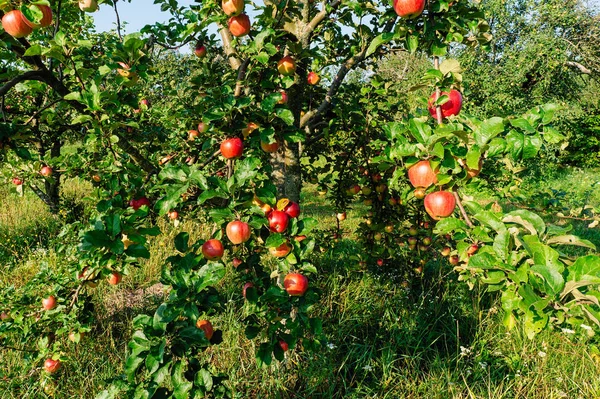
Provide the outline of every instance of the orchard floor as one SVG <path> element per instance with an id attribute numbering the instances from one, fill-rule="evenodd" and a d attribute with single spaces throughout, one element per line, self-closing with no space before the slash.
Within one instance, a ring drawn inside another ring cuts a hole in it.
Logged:
<path id="1" fill-rule="evenodd" d="M 457 283 L 451 267 L 437 263 L 428 264 L 422 276 L 411 279 L 408 287 L 402 287 L 394 277 L 393 265 L 361 267 L 352 257 L 358 249 L 352 234 L 364 209 L 356 205 L 344 223 L 345 236 L 317 260 L 321 276 L 316 282 L 323 293 L 319 309 L 329 341 L 318 354 L 292 350 L 282 363 L 266 368 L 258 368 L 254 359 L 254 343 L 245 339 L 240 310 L 243 302 L 233 269 L 229 271 L 221 288 L 228 300 L 226 311 L 212 323 L 223 332 L 224 342 L 207 352 L 216 368 L 229 376 L 229 384 L 235 398 L 535 398 L 600 398 L 600 354 L 596 336 L 590 337 L 582 331 L 549 331 L 528 340 L 519 326 L 508 333 L 501 323 L 501 313 L 495 298 Z M 200 237 L 204 229 L 194 221 L 186 221 L 176 229 L 161 221 L 161 229 L 168 232 L 152 242 L 151 259 L 116 288 L 102 284 L 95 290 L 94 297 L 98 315 L 93 331 L 80 344 L 64 343 L 70 359 L 59 375 L 56 398 L 92 398 L 105 387 L 109 379 L 122 372 L 133 317 L 141 311 L 153 312 L 163 295 L 159 280 L 161 265 L 172 249 L 173 237 L 181 230 L 191 231 Z M 57 265 L 61 260 L 53 249 L 60 241 L 54 238 L 61 224 L 32 196 L 18 197 L 7 187 L 0 187 L 0 289 L 21 284 L 35 274 L 40 264 Z M 575 208 L 588 204 L 600 209 L 599 170 L 568 170 L 545 177 L 543 181 L 527 180 L 521 185 L 524 191 L 541 193 L 525 202 L 516 197 L 507 207 L 528 207 L 551 211 L 546 214 L 548 221 L 573 223 L 575 231 L 600 247 L 600 230 L 586 228 L 587 222 L 557 216 L 565 207 Z M 40 369 L 31 370 L 22 352 L 0 348 L 0 398 L 45 398 L 38 384 Z M 318 218 L 323 226 L 335 226 L 334 212 L 309 184 L 304 193 L 303 209 L 305 214 Z M 90 188 L 83 183 L 67 181 L 65 193 L 74 206 L 86 206 L 79 200 Z M 483 201 L 492 199 L 492 192 L 480 189 L 465 192 Z"/>

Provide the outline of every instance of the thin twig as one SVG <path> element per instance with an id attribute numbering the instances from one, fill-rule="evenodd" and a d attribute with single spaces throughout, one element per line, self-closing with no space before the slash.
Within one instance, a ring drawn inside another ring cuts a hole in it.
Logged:
<path id="1" fill-rule="evenodd" d="M 121 32 L 121 28 L 120 17 L 118 12 L 117 5 L 118 0 L 115 0 L 113 4 L 113 7 L 116 15 L 117 23 L 117 32 L 119 37 L 122 42 L 123 40 L 123 38 Z"/>
<path id="2" fill-rule="evenodd" d="M 48 104 L 47 105 L 40 109 L 27 120 L 24 124 L 25 125 L 29 124 L 32 120 L 36 118 L 40 113 L 54 105 L 64 100 L 63 98 L 60 98 Z"/>
<path id="3" fill-rule="evenodd" d="M 455 198 L 457 204 L 459 208 L 461 214 L 464 220 L 470 228 L 473 228 L 474 226 L 464 208 L 461 200 L 459 195 L 457 191 L 453 191 L 453 194 Z"/>
<path id="4" fill-rule="evenodd" d="M 208 165 L 211 162 L 217 157 L 221 154 L 220 150 L 217 150 L 203 163 L 199 165 L 200 170 L 201 169 Z"/>

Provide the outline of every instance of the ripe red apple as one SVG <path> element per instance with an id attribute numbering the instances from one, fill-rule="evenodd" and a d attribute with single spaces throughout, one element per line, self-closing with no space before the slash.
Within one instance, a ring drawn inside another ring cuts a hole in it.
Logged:
<path id="1" fill-rule="evenodd" d="M 346 212 L 341 212 L 343 213 L 337 213 L 336 217 L 339 221 L 343 221 L 345 220 L 347 216 Z"/>
<path id="2" fill-rule="evenodd" d="M 239 267 L 243 262 L 242 260 L 236 257 L 237 258 L 233 258 L 232 263 L 235 268 Z"/>
<path id="3" fill-rule="evenodd" d="M 92 180 L 97 183 L 101 181 L 101 177 L 97 174 L 93 174 L 95 175 L 92 175 Z"/>
<path id="4" fill-rule="evenodd" d="M 243 141 L 239 138 L 235 137 L 235 138 L 226 139 L 221 143 L 220 148 L 221 153 L 225 158 L 229 159 L 233 159 L 241 157 L 243 152 Z"/>
<path id="5" fill-rule="evenodd" d="M 204 123 L 205 122 L 200 122 L 198 125 L 197 130 L 198 128 L 198 132 L 203 133 L 207 132 L 209 127 L 208 124 Z"/>
<path id="6" fill-rule="evenodd" d="M 97 11 L 98 7 L 97 0 L 79 0 L 79 7 L 82 11 L 87 12 L 93 12 Z"/>
<path id="7" fill-rule="evenodd" d="M 449 263 L 452 265 L 457 265 L 459 262 L 459 257 L 456 255 L 454 255 L 449 258 Z"/>
<path id="8" fill-rule="evenodd" d="M 207 52 L 207 50 L 205 46 L 198 42 L 195 48 L 194 53 L 198 58 L 203 58 L 206 56 Z"/>
<path id="9" fill-rule="evenodd" d="M 445 257 L 448 257 L 449 256 L 451 252 L 451 248 L 449 247 L 443 247 L 445 248 L 441 251 L 441 255 Z"/>
<path id="10" fill-rule="evenodd" d="M 250 31 L 251 27 L 249 16 L 245 14 L 241 14 L 236 16 L 231 17 L 228 21 L 228 26 L 230 31 L 233 36 L 240 37 L 247 35 Z"/>
<path id="11" fill-rule="evenodd" d="M 51 310 L 57 307 L 57 301 L 56 297 L 52 296 L 50 296 L 48 297 L 43 299 L 42 302 L 42 306 L 44 310 Z"/>
<path id="12" fill-rule="evenodd" d="M 244 0 L 223 0 L 222 3 L 222 8 L 224 12 L 227 16 L 235 16 L 241 14 L 244 9 Z"/>
<path id="13" fill-rule="evenodd" d="M 34 29 L 42 27 L 46 27 L 52 25 L 52 11 L 50 7 L 46 5 L 38 5 L 34 4 L 30 7 L 37 7 L 41 11 L 43 15 L 41 20 L 37 23 L 30 21 L 26 18 L 24 14 L 23 15 L 24 22 L 30 27 Z"/>
<path id="14" fill-rule="evenodd" d="M 276 141 L 270 144 L 263 141 L 261 141 L 261 147 L 263 150 L 264 151 L 268 153 L 273 153 L 277 151 L 279 147 L 279 143 Z"/>
<path id="15" fill-rule="evenodd" d="M 150 201 L 144 196 L 138 199 L 131 199 L 129 203 L 129 206 L 133 208 L 136 211 L 144 205 L 150 207 Z"/>
<path id="16" fill-rule="evenodd" d="M 287 352 L 289 348 L 289 345 L 283 340 L 281 340 L 280 339 L 279 344 L 281 348 L 284 352 Z"/>
<path id="17" fill-rule="evenodd" d="M 236 220 L 228 223 L 226 227 L 226 234 L 230 241 L 235 245 L 237 245 L 248 241 L 251 235 L 251 230 L 248 224 L 242 221 Z"/>
<path id="18" fill-rule="evenodd" d="M 295 236 L 294 239 L 295 241 L 300 242 L 306 239 L 308 237 L 305 235 L 297 235 L 299 236 Z"/>
<path id="19" fill-rule="evenodd" d="M 434 220 L 438 220 L 445 217 L 451 216 L 456 206 L 456 202 L 454 196 L 451 192 L 445 191 L 439 191 L 428 194 L 424 200 L 424 205 L 427 212 Z"/>
<path id="20" fill-rule="evenodd" d="M 286 56 L 281 59 L 278 63 L 277 67 L 280 74 L 284 76 L 290 76 L 294 74 L 296 69 L 296 64 L 294 60 L 291 56 Z"/>
<path id="21" fill-rule="evenodd" d="M 285 231 L 288 225 L 289 221 L 289 215 L 283 211 L 275 210 L 271 211 L 267 217 L 269 224 L 270 230 L 273 232 L 281 233 Z"/>
<path id="22" fill-rule="evenodd" d="M 383 267 L 384 261 L 384 260 L 380 258 L 378 259 L 377 260 L 377 265 L 381 267 L 382 265 Z"/>
<path id="23" fill-rule="evenodd" d="M 52 374 L 57 372 L 61 367 L 61 364 L 60 360 L 55 360 L 51 358 L 48 358 L 44 363 L 44 370 L 48 373 Z"/>
<path id="24" fill-rule="evenodd" d="M 418 241 L 417 238 L 413 237 L 409 237 L 407 240 L 407 244 L 408 242 L 409 246 L 413 246 L 417 244 Z"/>
<path id="25" fill-rule="evenodd" d="M 425 0 L 394 0 L 393 5 L 395 12 L 402 18 L 408 19 L 412 19 L 418 17 L 423 12 L 425 5 Z"/>
<path id="26" fill-rule="evenodd" d="M 199 137 L 199 132 L 196 130 L 189 130 L 188 133 L 188 141 L 193 141 L 197 138 Z"/>
<path id="27" fill-rule="evenodd" d="M 278 104 L 286 104 L 288 101 L 288 96 L 286 92 L 287 91 L 282 90 L 280 91 L 281 97 L 281 98 L 278 102 Z"/>
<path id="28" fill-rule="evenodd" d="M 144 98 L 140 100 L 140 106 L 146 106 L 144 107 L 148 108 L 150 107 L 150 103 L 149 100 L 148 100 Z"/>
<path id="29" fill-rule="evenodd" d="M 224 252 L 224 248 L 220 240 L 214 239 L 208 239 L 202 246 L 202 252 L 205 258 L 209 260 L 216 260 L 222 258 Z"/>
<path id="30" fill-rule="evenodd" d="M 309 85 L 316 85 L 320 82 L 321 78 L 320 77 L 317 73 L 310 71 L 307 77 L 307 81 Z"/>
<path id="31" fill-rule="evenodd" d="M 243 287 L 243 297 L 246 298 L 246 293 L 248 288 L 254 287 L 254 284 L 251 282 L 247 282 Z"/>
<path id="32" fill-rule="evenodd" d="M 17 177 L 14 177 L 12 180 L 12 182 L 13 184 L 18 186 L 23 184 L 23 180 Z"/>
<path id="33" fill-rule="evenodd" d="M 408 177 L 413 187 L 417 188 L 421 187 L 426 188 L 437 182 L 437 174 L 431 167 L 430 162 L 426 160 L 422 160 L 410 167 L 408 171 Z"/>
<path id="34" fill-rule="evenodd" d="M 122 275 L 120 273 L 116 272 L 112 272 L 108 277 L 107 280 L 110 285 L 116 285 L 120 283 L 122 279 Z"/>
<path id="35" fill-rule="evenodd" d="M 210 341 L 214 333 L 214 330 L 212 324 L 207 320 L 202 320 L 198 319 L 196 323 L 196 327 L 203 330 L 205 335 L 206 339 Z"/>
<path id="36" fill-rule="evenodd" d="M 382 178 L 382 177 L 380 173 L 376 173 L 372 175 L 372 180 L 375 182 L 379 182 Z"/>
<path id="37" fill-rule="evenodd" d="M 458 115 L 460 113 L 462 106 L 462 97 L 461 93 L 457 90 L 454 89 L 449 92 L 442 92 L 440 96 L 445 95 L 449 97 L 447 101 L 441 106 L 442 112 L 442 116 L 445 118 L 452 116 Z M 436 107 L 434 106 L 436 94 L 434 92 L 430 97 L 428 103 L 429 107 L 429 111 L 432 117 L 437 118 Z"/>
<path id="38" fill-rule="evenodd" d="M 307 277 L 299 273 L 289 273 L 284 279 L 284 287 L 288 294 L 292 296 L 300 296 L 304 295 L 308 288 L 308 281 Z"/>
<path id="39" fill-rule="evenodd" d="M 178 219 L 179 215 L 177 211 L 174 210 L 169 212 L 168 211 L 168 215 L 169 219 L 174 220 Z"/>
<path id="40" fill-rule="evenodd" d="M 282 210 L 291 218 L 296 218 L 299 216 L 300 212 L 300 208 L 298 203 L 291 201 L 285 206 L 286 207 Z"/>
<path id="41" fill-rule="evenodd" d="M 49 166 L 43 166 L 40 171 L 40 174 L 45 177 L 47 177 L 51 176 L 53 171 L 52 170 Z"/>
<path id="42" fill-rule="evenodd" d="M 32 33 L 33 29 L 26 23 L 26 19 L 20 10 L 12 10 L 7 13 L 3 16 L 1 21 L 3 29 L 10 35 L 16 38 L 22 38 L 27 36 Z"/>
<path id="43" fill-rule="evenodd" d="M 269 253 L 273 256 L 278 258 L 282 258 L 287 256 L 291 251 L 292 247 L 289 243 L 285 242 L 284 243 L 277 247 L 273 247 L 269 248 Z"/>

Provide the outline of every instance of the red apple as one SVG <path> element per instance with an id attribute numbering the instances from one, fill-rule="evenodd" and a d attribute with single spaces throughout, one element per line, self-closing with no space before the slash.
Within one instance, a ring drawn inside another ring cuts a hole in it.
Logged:
<path id="1" fill-rule="evenodd" d="M 284 243 L 277 247 L 273 247 L 269 248 L 269 253 L 273 256 L 278 258 L 282 258 L 285 257 L 291 252 L 292 248 L 287 242 L 284 242 Z"/>
<path id="2" fill-rule="evenodd" d="M 179 215 L 177 211 L 174 210 L 169 212 L 168 211 L 168 215 L 169 219 L 174 220 L 178 219 Z"/>
<path id="3" fill-rule="evenodd" d="M 251 230 L 248 224 L 242 221 L 236 220 L 228 223 L 226 227 L 226 234 L 230 241 L 235 245 L 237 245 L 248 241 L 251 235 Z"/>
<path id="4" fill-rule="evenodd" d="M 437 182 L 437 174 L 431 167 L 430 162 L 426 160 L 422 160 L 410 167 L 408 171 L 408 177 L 413 187 L 418 188 L 418 187 L 427 188 L 433 184 Z"/>
<path id="5" fill-rule="evenodd" d="M 341 212 L 343 213 L 337 213 L 336 218 L 340 221 L 344 221 L 346 218 L 347 217 L 346 212 Z"/>
<path id="6" fill-rule="evenodd" d="M 310 71 L 307 77 L 307 81 L 309 85 L 317 85 L 320 81 L 321 78 L 320 77 L 317 73 Z"/>
<path id="7" fill-rule="evenodd" d="M 288 101 L 288 96 L 286 92 L 287 91 L 282 90 L 280 91 L 281 97 L 281 98 L 278 102 L 278 104 L 286 104 Z"/>
<path id="8" fill-rule="evenodd" d="M 61 367 L 61 364 L 60 360 L 55 360 L 51 358 L 48 358 L 44 363 L 44 370 L 48 373 L 52 374 L 57 372 Z"/>
<path id="9" fill-rule="evenodd" d="M 198 42 L 195 48 L 194 53 L 198 58 L 203 58 L 206 56 L 207 52 L 207 50 L 205 46 L 199 43 Z"/>
<path id="10" fill-rule="evenodd" d="M 3 29 L 10 35 L 16 38 L 22 38 L 27 36 L 32 33 L 33 29 L 26 23 L 26 19 L 20 10 L 12 10 L 7 13 L 3 16 L 1 21 Z"/>
<path id="11" fill-rule="evenodd" d="M 244 0 L 223 0 L 222 3 L 222 8 L 224 12 L 227 16 L 236 16 L 240 14 L 244 9 Z"/>
<path id="12" fill-rule="evenodd" d="M 188 133 L 188 141 L 193 141 L 197 138 L 199 137 L 199 132 L 196 130 L 189 130 Z"/>
<path id="13" fill-rule="evenodd" d="M 425 198 L 424 203 L 425 208 L 427 212 L 433 219 L 438 220 L 445 217 L 451 216 L 456 206 L 456 202 L 454 196 L 451 192 L 445 191 L 439 191 L 428 194 Z"/>
<path id="14" fill-rule="evenodd" d="M 198 125 L 197 130 L 198 128 L 198 132 L 203 133 L 207 132 L 209 127 L 208 124 L 204 123 L 205 122 L 200 122 Z"/>
<path id="15" fill-rule="evenodd" d="M 418 241 L 417 238 L 413 237 L 409 237 L 407 240 L 408 244 L 411 246 L 412 246 L 416 245 Z"/>
<path id="16" fill-rule="evenodd" d="M 98 7 L 97 0 L 79 0 L 79 7 L 82 11 L 87 12 L 93 12 L 97 11 Z"/>
<path id="17" fill-rule="evenodd" d="M 381 267 L 382 265 L 383 267 L 384 261 L 384 260 L 380 258 L 378 259 L 377 260 L 377 265 Z"/>
<path id="18" fill-rule="evenodd" d="M 247 35 L 250 31 L 251 27 L 249 16 L 245 14 L 241 14 L 236 16 L 231 17 L 228 21 L 228 26 L 230 31 L 233 36 L 240 37 Z"/>
<path id="19" fill-rule="evenodd" d="M 286 207 L 282 210 L 291 218 L 296 218 L 299 216 L 300 212 L 300 208 L 298 203 L 291 201 L 285 206 Z"/>
<path id="20" fill-rule="evenodd" d="M 441 106 L 442 112 L 442 116 L 445 118 L 452 116 L 458 115 L 460 113 L 462 106 L 462 97 L 461 93 L 457 90 L 454 89 L 449 92 L 442 92 L 440 96 L 444 95 L 448 95 L 448 100 Z M 433 93 L 430 97 L 428 103 L 429 107 L 429 111 L 432 117 L 437 118 L 436 108 L 434 105 L 435 101 L 436 93 Z"/>
<path id="21" fill-rule="evenodd" d="M 122 275 L 120 273 L 116 272 L 112 272 L 108 277 L 107 280 L 110 285 L 116 285 L 120 283 L 122 279 Z"/>
<path id="22" fill-rule="evenodd" d="M 457 265 L 459 262 L 459 257 L 456 255 L 454 255 L 449 258 L 449 263 L 452 265 Z"/>
<path id="23" fill-rule="evenodd" d="M 241 139 L 236 137 L 237 138 L 232 138 L 224 140 L 221 144 L 220 147 L 221 154 L 228 159 L 233 159 L 241 157 L 243 152 L 243 143 Z"/>
<path id="24" fill-rule="evenodd" d="M 17 177 L 14 177 L 12 180 L 12 182 L 13 184 L 18 186 L 23 184 L 23 180 Z"/>
<path id="25" fill-rule="evenodd" d="M 246 138 L 252 133 L 252 132 L 260 127 L 259 125 L 253 122 L 249 122 L 246 128 L 242 129 L 242 133 L 245 139 Z"/>
<path id="26" fill-rule="evenodd" d="M 43 299 L 42 302 L 42 306 L 44 310 L 51 310 L 57 307 L 57 301 L 56 297 L 52 296 L 50 296 L 48 297 Z"/>
<path id="27" fill-rule="evenodd" d="M 284 287 L 288 294 L 292 296 L 300 296 L 304 295 L 308 288 L 308 281 L 307 277 L 299 273 L 289 273 L 284 279 Z"/>
<path id="28" fill-rule="evenodd" d="M 425 5 L 425 0 L 394 0 L 393 5 L 395 12 L 401 17 L 406 19 L 410 19 L 418 17 L 423 12 Z"/>
<path id="29" fill-rule="evenodd" d="M 346 191 L 347 195 L 351 195 L 350 196 L 358 194 L 361 190 L 361 187 L 358 185 L 352 185 L 354 186 L 350 186 Z"/>
<path id="30" fill-rule="evenodd" d="M 207 320 L 202 320 L 198 319 L 196 323 L 196 327 L 204 331 L 204 336 L 205 334 L 206 339 L 210 341 L 214 333 L 214 330 L 212 324 Z"/>
<path id="31" fill-rule="evenodd" d="M 2 312 L 1 314 L 0 312 L 0 321 L 4 321 L 8 319 L 9 319 L 10 315 L 6 312 Z"/>
<path id="32" fill-rule="evenodd" d="M 251 282 L 247 282 L 243 287 L 243 297 L 246 298 L 246 293 L 248 288 L 254 287 L 254 284 Z"/>
<path id="33" fill-rule="evenodd" d="M 271 211 L 267 217 L 269 224 L 270 230 L 273 232 L 281 233 L 285 231 L 288 225 L 289 221 L 289 215 L 283 211 L 275 210 Z"/>
<path id="34" fill-rule="evenodd" d="M 299 236 L 295 236 L 294 239 L 295 241 L 300 242 L 306 239 L 308 237 L 305 235 L 297 235 Z"/>
<path id="35" fill-rule="evenodd" d="M 432 242 L 430 237 L 425 237 L 422 239 L 422 243 L 427 246 L 431 244 L 431 242 Z"/>
<path id="36" fill-rule="evenodd" d="M 49 166 L 43 166 L 40 171 L 40 174 L 45 177 L 47 177 L 51 176 L 53 171 L 52 170 Z"/>
<path id="37" fill-rule="evenodd" d="M 95 175 L 92 175 L 92 180 L 97 183 L 101 181 L 101 177 L 97 174 L 93 174 Z"/>
<path id="38" fill-rule="evenodd" d="M 143 206 L 147 206 L 150 207 L 150 201 L 144 196 L 138 199 L 131 199 L 129 203 L 129 206 L 133 208 L 135 212 L 136 211 Z"/>
<path id="39" fill-rule="evenodd" d="M 445 257 L 448 257 L 450 255 L 451 251 L 452 251 L 450 247 L 443 247 L 445 248 L 441 251 L 441 255 Z"/>
<path id="40" fill-rule="evenodd" d="M 237 258 L 233 258 L 232 263 L 235 268 L 239 267 L 243 262 L 241 259 Z"/>
<path id="41" fill-rule="evenodd" d="M 280 340 L 279 343 L 279 344 L 281 348 L 284 352 L 288 351 L 289 347 L 289 346 L 284 340 Z"/>
<path id="42" fill-rule="evenodd" d="M 477 244 L 473 244 L 467 249 L 466 253 L 470 256 L 474 254 L 478 251 L 479 247 Z"/>
<path id="43" fill-rule="evenodd" d="M 150 107 L 150 103 L 149 100 L 145 99 L 141 99 L 140 102 L 140 106 L 146 106 L 144 107 L 148 108 Z"/>
<path id="44" fill-rule="evenodd" d="M 286 56 L 279 61 L 277 66 L 278 70 L 279 73 L 284 76 L 290 76 L 294 74 L 296 69 L 296 64 L 294 60 L 291 56 Z"/>
<path id="45" fill-rule="evenodd" d="M 216 260 L 222 258 L 224 252 L 224 248 L 220 240 L 214 239 L 208 239 L 202 246 L 202 252 L 205 257 L 209 260 Z"/>
<path id="46" fill-rule="evenodd" d="M 276 141 L 270 144 L 263 141 L 261 141 L 261 147 L 263 150 L 264 151 L 268 153 L 273 153 L 277 151 L 279 147 L 279 143 Z"/>
<path id="47" fill-rule="evenodd" d="M 37 7 L 41 11 L 43 15 L 41 20 L 37 23 L 30 21 L 23 15 L 24 22 L 30 27 L 35 29 L 37 28 L 50 26 L 52 23 L 52 11 L 50 7 L 46 5 L 38 5 L 34 4 L 29 7 Z"/>

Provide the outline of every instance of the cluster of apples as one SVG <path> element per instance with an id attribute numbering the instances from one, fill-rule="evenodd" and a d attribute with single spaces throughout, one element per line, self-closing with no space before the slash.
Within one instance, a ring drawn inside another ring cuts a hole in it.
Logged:
<path id="1" fill-rule="evenodd" d="M 279 73 L 283 76 L 292 76 L 295 74 L 297 66 L 295 61 L 293 57 L 289 56 L 286 56 L 278 61 L 277 68 Z M 321 78 L 316 72 L 310 71 L 307 76 L 307 83 L 310 85 L 316 85 L 320 82 Z M 285 97 L 285 102 L 287 102 L 287 94 Z"/>
<path id="2" fill-rule="evenodd" d="M 30 20 L 18 9 L 12 10 L 8 12 L 3 16 L 1 21 L 3 29 L 10 35 L 16 38 L 22 38 L 27 36 L 32 33 L 34 29 L 51 26 L 53 17 L 51 8 L 46 5 L 31 5 L 31 9 L 37 9 L 36 11 L 42 13 L 42 17 L 38 24 Z"/>
<path id="3" fill-rule="evenodd" d="M 247 14 L 243 13 L 245 5 L 244 0 L 222 0 L 222 8 L 225 14 L 230 17 L 228 21 L 228 27 L 231 34 L 236 37 L 242 37 L 246 35 L 250 32 L 251 26 L 250 20 Z"/>
<path id="4" fill-rule="evenodd" d="M 409 180 L 415 189 L 415 197 L 420 199 L 424 197 L 424 205 L 427 212 L 434 220 L 439 220 L 442 218 L 450 216 L 454 211 L 456 204 L 455 196 L 451 192 L 440 190 L 425 195 L 426 189 L 437 182 L 437 171 L 433 170 L 428 160 L 421 160 L 409 168 L 408 173 Z"/>

